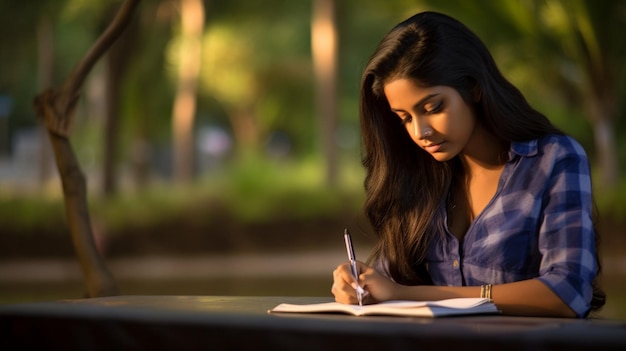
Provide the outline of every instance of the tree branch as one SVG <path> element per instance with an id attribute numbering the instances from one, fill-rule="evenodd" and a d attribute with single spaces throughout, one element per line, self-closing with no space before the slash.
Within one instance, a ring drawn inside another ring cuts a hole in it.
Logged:
<path id="1" fill-rule="evenodd" d="M 57 92 L 52 89 L 46 90 L 35 98 L 34 106 L 37 114 L 44 122 L 48 130 L 62 184 L 68 224 L 72 241 L 86 281 L 89 297 L 113 295 L 117 293 L 116 285 L 102 258 L 96 249 L 93 237 L 93 231 L 88 209 L 86 180 L 69 140 L 69 134 L 76 106 L 84 80 L 95 64 L 121 35 L 128 24 L 140 0 L 125 0 L 113 21 L 71 73 Z"/>
<path id="2" fill-rule="evenodd" d="M 51 100 L 54 102 L 50 105 L 55 111 L 56 118 L 52 118 L 47 112 L 44 116 L 44 121 L 49 131 L 56 134 L 68 138 L 73 120 L 76 104 L 78 100 L 83 83 L 95 64 L 121 35 L 132 18 L 135 9 L 141 0 L 125 0 L 115 17 L 104 32 L 92 46 L 80 62 L 75 67 L 63 84 L 58 92 L 46 91 L 36 99 L 43 99 L 43 104 L 50 104 Z"/>

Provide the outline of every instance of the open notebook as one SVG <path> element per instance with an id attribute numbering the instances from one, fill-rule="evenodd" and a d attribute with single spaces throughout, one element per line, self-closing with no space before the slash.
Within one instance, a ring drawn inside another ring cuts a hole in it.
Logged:
<path id="1" fill-rule="evenodd" d="M 334 302 L 307 304 L 292 304 L 282 303 L 267 312 L 271 313 L 338 313 L 351 314 L 356 316 L 377 315 L 402 316 L 425 317 L 437 317 L 476 314 L 489 314 L 500 313 L 495 304 L 488 299 L 484 298 L 454 298 L 434 301 L 415 301 L 401 300 L 387 301 L 375 304 L 359 306 Z"/>

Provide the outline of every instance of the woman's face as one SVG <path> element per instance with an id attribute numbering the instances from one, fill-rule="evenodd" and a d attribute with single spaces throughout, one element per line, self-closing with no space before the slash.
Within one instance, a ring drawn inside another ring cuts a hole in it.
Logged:
<path id="1" fill-rule="evenodd" d="M 459 93 L 453 88 L 446 86 L 420 87 L 413 80 L 405 79 L 396 79 L 384 85 L 384 92 L 391 109 L 399 118 L 414 142 L 438 161 L 443 162 L 451 159 L 463 151 L 470 140 L 476 126 L 476 118 L 471 108 L 465 102 Z"/>

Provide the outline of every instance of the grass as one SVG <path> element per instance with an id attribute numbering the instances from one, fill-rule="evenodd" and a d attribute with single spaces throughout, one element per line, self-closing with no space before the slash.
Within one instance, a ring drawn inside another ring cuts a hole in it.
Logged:
<path id="1" fill-rule="evenodd" d="M 178 185 L 162 182 L 154 182 L 140 189 L 128 186 L 111 198 L 97 197 L 95 189 L 89 192 L 90 213 L 94 222 L 106 223 L 107 228 L 114 232 L 119 228 L 144 226 L 158 221 L 173 220 L 182 216 L 188 221 L 199 220 L 208 220 L 207 214 L 214 210 L 219 213 L 228 212 L 234 220 L 243 223 L 260 222 L 275 218 L 308 219 L 332 214 L 342 210 L 358 211 L 362 204 L 364 171 L 355 156 L 341 159 L 341 171 L 336 185 L 332 187 L 325 183 L 323 162 L 319 159 L 311 159 L 288 162 L 271 161 L 253 158 L 244 162 L 229 164 L 223 168 L 205 175 L 189 185 Z M 60 186 L 56 191 L 47 186 L 45 190 L 35 189 L 29 193 L 12 193 L 9 187 L 0 188 L 0 228 L 12 228 L 14 232 L 47 234 L 45 228 L 64 226 L 65 216 Z M 612 220 L 622 220 L 626 211 L 626 178 L 613 189 L 606 190 L 596 185 L 595 199 L 602 218 Z M 191 218 L 185 214 L 194 213 L 197 208 L 202 208 L 202 214 Z"/>
<path id="2" fill-rule="evenodd" d="M 103 223 L 113 232 L 121 228 L 143 226 L 180 217 L 193 221 L 188 214 L 197 212 L 196 208 L 201 208 L 203 213 L 195 218 L 205 220 L 212 210 L 227 212 L 237 221 L 243 223 L 258 222 L 281 217 L 297 220 L 333 214 L 343 209 L 359 209 L 362 201 L 362 184 L 363 172 L 359 164 L 354 161 L 343 163 L 343 168 L 336 185 L 332 187 L 325 184 L 322 163 L 318 159 L 296 162 L 272 162 L 254 159 L 250 161 L 233 164 L 222 170 L 206 175 L 189 185 L 177 185 L 169 183 L 155 182 L 141 189 L 128 187 L 111 198 L 98 197 L 92 189 L 89 193 L 89 209 L 93 221 Z M 30 192 L 14 193 L 7 187 L 0 190 L 0 227 L 9 228 L 18 233 L 46 233 L 45 228 L 64 226 L 65 217 L 61 191 L 47 191 L 43 198 L 37 188 Z"/>

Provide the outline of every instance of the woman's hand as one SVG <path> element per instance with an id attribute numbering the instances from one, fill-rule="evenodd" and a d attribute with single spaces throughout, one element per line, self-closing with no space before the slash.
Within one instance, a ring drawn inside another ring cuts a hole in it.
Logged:
<path id="1" fill-rule="evenodd" d="M 360 273 L 358 279 L 358 283 L 365 291 L 363 298 L 363 303 L 369 304 L 393 299 L 400 285 L 395 283 L 388 278 L 362 262 L 357 261 L 357 268 Z M 338 266 L 333 272 L 333 285 L 331 290 L 337 302 L 349 304 L 358 304 L 358 299 L 356 293 L 357 282 L 351 273 L 350 262 L 348 261 Z"/>

